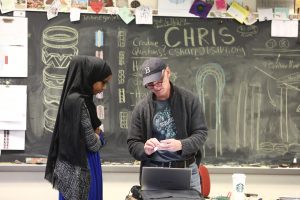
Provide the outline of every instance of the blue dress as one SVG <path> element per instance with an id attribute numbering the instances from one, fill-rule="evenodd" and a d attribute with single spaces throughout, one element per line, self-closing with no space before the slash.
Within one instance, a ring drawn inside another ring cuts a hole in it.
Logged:
<path id="1" fill-rule="evenodd" d="M 87 153 L 88 163 L 90 171 L 91 180 L 90 181 L 90 188 L 88 198 L 88 200 L 103 200 L 103 185 L 102 172 L 101 161 L 99 152 L 94 152 L 88 151 Z M 100 139 L 103 146 L 105 143 L 103 136 L 103 134 L 100 134 Z M 59 200 L 65 200 L 61 193 L 59 191 Z"/>

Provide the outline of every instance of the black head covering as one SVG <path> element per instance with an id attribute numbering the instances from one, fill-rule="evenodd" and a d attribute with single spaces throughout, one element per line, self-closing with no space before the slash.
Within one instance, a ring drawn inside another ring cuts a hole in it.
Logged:
<path id="1" fill-rule="evenodd" d="M 85 102 L 89 112 L 93 128 L 95 129 L 101 125 L 101 121 L 97 118 L 96 107 L 93 101 L 93 84 L 98 81 L 102 81 L 112 74 L 110 67 L 106 62 L 98 58 L 89 56 L 75 56 L 71 61 L 66 75 L 60 101 L 59 107 L 48 156 L 47 164 L 45 174 L 45 178 L 54 184 L 55 180 L 53 180 L 53 172 L 57 158 L 69 162 L 70 164 L 84 168 L 87 168 L 85 137 L 81 130 L 81 110 L 83 102 Z"/>

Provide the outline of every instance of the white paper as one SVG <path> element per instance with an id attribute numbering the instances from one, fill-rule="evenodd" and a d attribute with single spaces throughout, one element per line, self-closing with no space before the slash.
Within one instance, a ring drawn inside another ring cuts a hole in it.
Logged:
<path id="1" fill-rule="evenodd" d="M 103 132 L 105 132 L 104 125 L 102 124 L 101 123 L 100 128 L 102 131 Z"/>
<path id="2" fill-rule="evenodd" d="M 80 14 L 81 12 L 79 8 L 71 8 L 70 11 L 70 21 L 72 22 L 76 21 L 80 21 Z"/>
<path id="3" fill-rule="evenodd" d="M 15 10 L 14 12 L 13 10 L 13 16 L 16 17 L 26 17 L 26 11 Z"/>
<path id="4" fill-rule="evenodd" d="M 23 46 L 27 45 L 28 37 L 27 39 L 28 31 L 28 22 L 27 18 L 13 17 L 1 17 L 0 15 L 0 45 L 18 45 Z"/>
<path id="5" fill-rule="evenodd" d="M 96 96 L 97 99 L 103 99 L 103 92 L 99 93 L 97 93 Z"/>
<path id="6" fill-rule="evenodd" d="M 263 21 L 272 20 L 273 18 L 273 12 L 272 8 L 267 8 L 269 9 L 258 9 L 258 15 L 259 21 Z"/>
<path id="7" fill-rule="evenodd" d="M 0 130 L 0 149 L 5 150 L 25 150 L 25 131 L 21 131 L 11 130 L 8 131 Z"/>
<path id="8" fill-rule="evenodd" d="M 1 12 L 2 14 L 13 11 L 14 9 L 15 11 L 15 6 L 14 1 L 10 0 L 0 0 L 1 5 L 0 9 L 1 7 Z"/>
<path id="9" fill-rule="evenodd" d="M 27 77 L 28 73 L 28 18 L 18 17 L 0 17 L 0 73 L 0 77 Z"/>
<path id="10" fill-rule="evenodd" d="M 0 130 L 26 130 L 26 122 L 27 102 L 27 86 L 23 85 L 10 85 L 8 86 L 4 85 L 0 85 L 0 92 L 1 96 L 0 101 Z"/>
<path id="11" fill-rule="evenodd" d="M 16 46 L 10 45 L 12 46 L 1 46 L 0 44 L 0 77 L 27 77 L 28 73 L 27 64 L 28 60 L 27 55 L 27 50 L 22 46 Z"/>
<path id="12" fill-rule="evenodd" d="M 57 16 L 60 8 L 61 3 L 60 0 L 54 0 L 51 5 L 47 8 L 47 19 L 49 20 Z"/>
<path id="13" fill-rule="evenodd" d="M 136 24 L 153 24 L 153 22 L 152 9 L 149 7 L 145 6 L 141 6 L 135 9 L 136 20 Z"/>
<path id="14" fill-rule="evenodd" d="M 272 20 L 271 27 L 271 36 L 274 37 L 298 37 L 298 20 Z"/>
<path id="15" fill-rule="evenodd" d="M 189 11 L 194 1 L 194 0 L 162 0 L 158 1 L 158 13 L 159 15 L 170 16 L 183 16 L 190 17 L 194 17 L 196 16 L 190 13 L 189 12 Z"/>

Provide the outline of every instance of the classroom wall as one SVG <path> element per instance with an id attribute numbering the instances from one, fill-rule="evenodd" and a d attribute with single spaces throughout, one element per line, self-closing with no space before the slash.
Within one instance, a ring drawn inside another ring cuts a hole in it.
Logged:
<path id="1" fill-rule="evenodd" d="M 52 189 L 50 184 L 43 179 L 44 172 L 42 167 L 35 171 L 12 171 L 4 170 L 0 168 L 0 200 L 50 200 L 57 199 L 58 195 L 57 191 Z M 298 169 L 285 169 L 286 171 L 279 170 L 277 172 L 272 169 L 262 170 L 258 170 L 257 172 L 262 174 L 254 174 L 255 170 L 251 169 L 246 171 L 246 193 L 257 193 L 265 200 L 274 200 L 282 196 L 287 196 L 300 197 L 300 173 Z M 110 167 L 104 167 L 103 173 L 104 185 L 104 200 L 123 200 L 128 193 L 132 185 L 138 184 L 138 167 L 131 167 L 124 170 L 116 170 Z M 232 184 L 231 176 L 233 171 L 239 172 L 245 170 L 240 168 L 238 169 L 225 170 L 213 168 L 209 168 L 211 181 L 211 197 L 222 195 L 226 195 L 231 190 Z M 273 173 L 282 173 L 277 175 Z"/>
<path id="2" fill-rule="evenodd" d="M 126 141 L 133 107 L 148 91 L 142 85 L 138 69 L 147 57 L 160 57 L 166 60 L 172 71 L 171 79 L 174 84 L 192 91 L 201 100 L 207 123 L 209 136 L 203 148 L 203 162 L 219 165 L 226 164 L 230 165 L 262 163 L 268 165 L 289 164 L 300 150 L 300 142 L 299 93 L 299 81 L 300 58 L 296 52 L 300 51 L 299 38 L 271 37 L 271 21 L 258 22 L 251 26 L 242 25 L 233 19 L 208 19 L 154 16 L 152 25 L 126 24 L 116 15 L 103 15 L 81 14 L 81 22 L 71 23 L 68 13 L 61 13 L 49 22 L 43 12 L 28 12 L 28 60 L 28 78 L 0 78 L 0 83 L 14 85 L 27 85 L 27 110 L 26 147 L 24 151 L 15 151 L 5 150 L 0 157 L 0 162 L 12 162 L 16 160 L 23 162 L 29 157 L 46 157 L 48 153 L 64 78 L 68 64 L 74 55 L 98 55 L 100 50 L 111 67 L 114 77 L 104 93 L 104 99 L 95 99 L 96 105 L 103 109 L 102 121 L 107 142 L 106 147 L 101 150 L 101 158 L 104 163 L 133 163 L 134 159 L 129 153 Z M 95 42 L 101 31 L 104 35 L 103 47 Z M 5 148 L 9 149 L 8 144 L 12 144 L 13 139 L 10 139 Z"/>

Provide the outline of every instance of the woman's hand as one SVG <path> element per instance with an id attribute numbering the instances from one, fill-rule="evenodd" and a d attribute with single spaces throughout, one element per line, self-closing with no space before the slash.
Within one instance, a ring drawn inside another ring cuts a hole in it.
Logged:
<path id="1" fill-rule="evenodd" d="M 103 132 L 101 129 L 101 127 L 100 129 L 99 127 L 95 129 L 95 134 L 96 134 L 98 139 L 101 141 L 102 145 L 105 145 L 106 143 Z"/>
<path id="2" fill-rule="evenodd" d="M 102 132 L 102 131 L 99 127 L 95 129 L 95 133 L 98 139 L 100 139 L 100 135 Z"/>
<path id="3" fill-rule="evenodd" d="M 95 133 L 98 135 L 100 135 L 102 131 L 99 127 L 97 129 L 96 127 Z"/>

